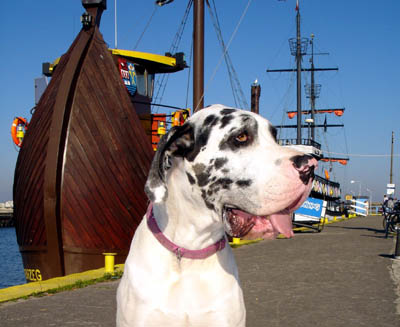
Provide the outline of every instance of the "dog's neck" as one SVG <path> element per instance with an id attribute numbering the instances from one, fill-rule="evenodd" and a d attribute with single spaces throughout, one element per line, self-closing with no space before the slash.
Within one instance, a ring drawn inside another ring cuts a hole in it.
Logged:
<path id="1" fill-rule="evenodd" d="M 211 210 L 206 207 L 202 198 L 200 192 L 193 192 L 191 186 L 186 177 L 181 171 L 177 169 L 170 173 L 175 175 L 174 178 L 168 178 L 167 187 L 168 185 L 168 197 L 165 202 L 155 203 L 153 207 L 154 216 L 160 229 L 169 240 L 182 247 L 193 250 L 201 249 L 217 242 L 224 236 L 224 229 L 221 219 L 217 213 Z"/>

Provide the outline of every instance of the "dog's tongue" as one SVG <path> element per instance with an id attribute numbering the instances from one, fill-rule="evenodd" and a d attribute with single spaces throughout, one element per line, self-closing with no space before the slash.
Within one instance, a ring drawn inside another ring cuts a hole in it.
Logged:
<path id="1" fill-rule="evenodd" d="M 289 238 L 294 236 L 294 234 L 292 228 L 292 219 L 290 213 L 285 211 L 275 214 L 271 215 L 270 218 L 271 223 L 275 229 L 279 231 L 279 233 L 280 233 Z"/>
<path id="2" fill-rule="evenodd" d="M 239 210 L 232 210 L 233 214 L 230 221 L 234 230 L 234 235 L 244 236 L 247 234 L 251 237 L 259 237 L 271 239 L 276 238 L 279 233 L 280 233 L 289 238 L 294 236 L 292 229 L 292 220 L 289 211 L 285 210 L 275 214 L 270 215 L 269 219 L 261 216 L 252 216 L 252 215 Z"/>

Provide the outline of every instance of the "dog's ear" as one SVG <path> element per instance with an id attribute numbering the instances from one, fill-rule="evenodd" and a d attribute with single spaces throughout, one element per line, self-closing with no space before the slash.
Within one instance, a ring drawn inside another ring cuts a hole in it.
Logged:
<path id="1" fill-rule="evenodd" d="M 166 175 L 168 170 L 172 165 L 172 159 L 175 157 L 186 157 L 193 151 L 194 145 L 194 128 L 188 121 L 184 125 L 172 127 L 167 134 L 163 136 L 158 145 L 148 176 L 145 187 L 145 191 L 150 200 L 154 203 L 163 201 L 168 197 L 168 192 L 166 182 Z"/>

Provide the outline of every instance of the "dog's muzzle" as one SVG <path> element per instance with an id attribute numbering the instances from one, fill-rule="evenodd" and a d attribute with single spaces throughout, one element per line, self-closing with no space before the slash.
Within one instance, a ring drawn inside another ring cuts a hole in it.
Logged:
<path id="1" fill-rule="evenodd" d="M 289 238 L 293 236 L 291 213 L 288 209 L 283 210 L 277 213 L 266 216 L 253 215 L 239 209 L 230 207 L 225 207 L 223 211 L 223 220 L 227 233 L 233 237 L 239 237 L 245 239 L 252 239 L 260 237 L 266 239 L 275 239 L 280 234 L 282 234 Z"/>

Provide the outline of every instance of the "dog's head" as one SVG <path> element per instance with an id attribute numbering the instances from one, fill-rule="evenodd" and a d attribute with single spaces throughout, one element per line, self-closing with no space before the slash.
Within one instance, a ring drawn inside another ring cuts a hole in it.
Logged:
<path id="1" fill-rule="evenodd" d="M 174 127 L 161 139 L 150 170 L 145 190 L 151 201 L 156 203 L 168 200 L 168 189 L 177 183 L 183 188 L 182 194 L 189 194 L 203 207 L 219 217 L 219 221 L 230 235 L 245 238 L 253 238 L 257 237 L 274 238 L 279 232 L 288 236 L 292 235 L 290 214 L 299 207 L 309 194 L 312 183 L 314 169 L 318 163 L 311 157 L 290 149 L 278 145 L 276 141 L 276 130 L 267 120 L 256 114 L 246 111 L 215 105 L 197 112 L 182 126 Z"/>

